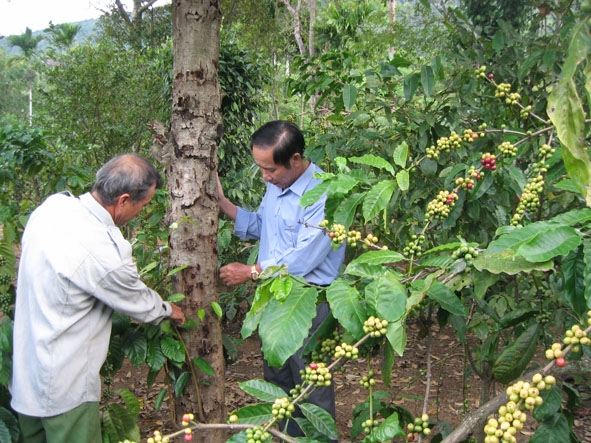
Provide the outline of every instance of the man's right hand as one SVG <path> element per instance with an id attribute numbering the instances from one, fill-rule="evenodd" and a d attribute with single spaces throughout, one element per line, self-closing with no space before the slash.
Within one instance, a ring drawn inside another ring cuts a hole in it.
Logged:
<path id="1" fill-rule="evenodd" d="M 172 307 L 172 312 L 170 316 L 170 319 L 179 325 L 183 325 L 185 322 L 185 315 L 181 308 L 178 306 L 172 303 L 170 303 L 171 309 Z"/>

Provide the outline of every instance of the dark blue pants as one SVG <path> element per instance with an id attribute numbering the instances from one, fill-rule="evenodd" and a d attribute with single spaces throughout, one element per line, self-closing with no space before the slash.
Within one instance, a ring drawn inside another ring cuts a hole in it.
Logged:
<path id="1" fill-rule="evenodd" d="M 302 351 L 309 339 L 327 316 L 329 313 L 329 308 L 328 303 L 322 303 L 317 306 L 317 316 L 313 319 L 312 326 L 302 348 L 286 361 L 286 363 L 280 368 L 270 367 L 264 359 L 264 379 L 269 382 L 274 384 L 281 388 L 288 394 L 297 385 L 302 383 L 300 371 L 304 369 L 307 363 L 301 357 Z M 329 386 L 315 389 L 306 402 L 312 403 L 324 409 L 335 418 L 335 396 L 334 383 Z M 294 419 L 289 420 L 286 432 L 291 436 L 304 436 Z M 302 416 L 301 412 L 297 409 L 293 416 Z"/>

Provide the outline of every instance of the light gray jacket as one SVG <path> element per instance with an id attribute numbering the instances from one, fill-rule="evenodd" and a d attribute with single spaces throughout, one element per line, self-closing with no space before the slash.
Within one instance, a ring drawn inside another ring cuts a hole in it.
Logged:
<path id="1" fill-rule="evenodd" d="M 85 402 L 100 400 L 101 386 L 99 371 L 107 355 L 113 310 L 145 323 L 158 323 L 171 314 L 171 307 L 141 281 L 132 254 L 131 244 L 124 239 L 108 212 L 88 193 L 77 198 L 67 193 L 59 193 L 50 197 L 32 213 L 25 228 L 18 274 L 13 343 L 12 407 L 18 412 L 31 416 L 44 417 L 54 416 L 70 410 Z"/>

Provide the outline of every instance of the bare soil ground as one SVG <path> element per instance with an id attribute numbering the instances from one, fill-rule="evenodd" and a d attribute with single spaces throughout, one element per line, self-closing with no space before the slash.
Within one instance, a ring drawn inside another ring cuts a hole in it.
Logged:
<path id="1" fill-rule="evenodd" d="M 461 346 L 451 330 L 445 329 L 436 333 L 432 345 L 432 382 L 427 413 L 438 423 L 448 423 L 451 428 L 456 427 L 469 412 L 478 408 L 481 384 L 475 375 L 466 375 Z M 378 381 L 376 389 L 388 391 L 394 401 L 408 409 L 416 416 L 422 414 L 426 384 L 427 354 L 425 341 L 417 338 L 418 327 L 411 325 L 409 329 L 408 348 L 404 355 L 396 359 L 390 388 Z M 337 424 L 340 436 L 339 441 L 349 442 L 352 423 L 352 411 L 360 403 L 367 399 L 368 391 L 359 385 L 360 378 L 367 373 L 367 360 L 361 359 L 345 364 L 343 372 L 335 373 L 335 385 L 337 400 Z M 262 361 L 259 338 L 251 337 L 241 344 L 237 360 L 226 368 L 226 406 L 228 414 L 237 408 L 257 402 L 238 388 L 239 382 L 262 377 Z M 167 431 L 176 430 L 168 421 L 168 415 L 166 407 L 159 411 L 154 411 L 154 403 L 160 388 L 156 384 L 147 390 L 145 372 L 126 363 L 115 379 L 115 388 L 122 387 L 132 390 L 143 402 L 140 427 L 144 438 L 151 435 L 155 429 Z M 575 416 L 574 424 L 575 432 L 581 442 L 591 443 L 591 386 L 575 385 L 582 395 L 583 403 Z M 524 428 L 518 440 L 526 443 L 535 430 L 531 422 L 529 427 Z M 378 380 L 381 362 L 376 361 L 371 364 Z M 228 330 L 230 334 L 238 337 L 238 331 Z M 435 435 L 439 430 L 437 425 L 433 430 Z M 431 437 L 422 440 L 428 441 Z"/>

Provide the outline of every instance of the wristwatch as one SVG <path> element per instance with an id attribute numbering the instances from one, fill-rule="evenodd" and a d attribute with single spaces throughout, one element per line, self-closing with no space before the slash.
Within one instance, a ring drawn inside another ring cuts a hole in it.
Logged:
<path id="1" fill-rule="evenodd" d="M 258 280 L 260 276 L 260 274 L 257 269 L 256 265 L 253 265 L 251 268 L 251 279 L 254 281 Z"/>

